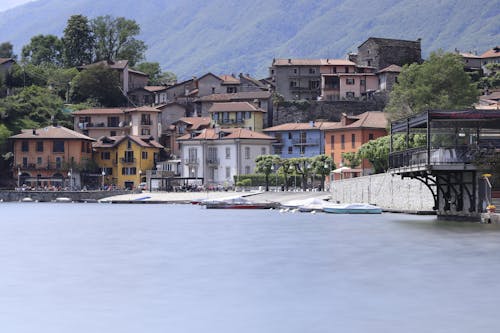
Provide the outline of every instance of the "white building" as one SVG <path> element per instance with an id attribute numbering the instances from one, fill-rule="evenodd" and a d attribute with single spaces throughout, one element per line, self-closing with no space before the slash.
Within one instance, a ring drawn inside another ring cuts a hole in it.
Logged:
<path id="1" fill-rule="evenodd" d="M 235 186 L 235 179 L 240 175 L 255 173 L 255 160 L 259 155 L 271 154 L 271 144 L 274 139 L 273 137 L 260 133 L 241 128 L 229 128 L 225 129 L 213 128 L 203 129 L 200 133 L 188 134 L 177 139 L 180 146 L 182 161 L 182 177 L 198 178 L 206 186 L 214 186 L 218 185 L 227 186 Z"/>

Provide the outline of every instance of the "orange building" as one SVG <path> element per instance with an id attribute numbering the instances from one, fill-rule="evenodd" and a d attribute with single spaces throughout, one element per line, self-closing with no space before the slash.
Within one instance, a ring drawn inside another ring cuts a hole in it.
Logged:
<path id="1" fill-rule="evenodd" d="M 325 141 L 325 154 L 330 155 L 337 167 L 347 166 L 342 157 L 343 153 L 352 152 L 357 152 L 360 146 L 369 141 L 387 135 L 387 120 L 384 113 L 379 111 L 371 111 L 355 116 L 348 116 L 343 114 L 341 121 L 337 123 L 332 123 L 324 127 Z M 369 174 L 372 167 L 369 161 L 363 160 L 358 170 L 352 170 L 359 174 Z"/>
<path id="2" fill-rule="evenodd" d="M 81 185 L 79 171 L 83 169 L 88 161 L 92 161 L 92 142 L 95 140 L 87 136 L 64 127 L 56 126 L 49 126 L 44 128 L 36 129 L 24 130 L 19 134 L 9 137 L 13 145 L 14 161 L 13 165 L 14 169 L 14 175 L 17 175 L 18 187 L 25 184 L 33 187 L 41 186 L 73 187 L 77 188 Z"/>

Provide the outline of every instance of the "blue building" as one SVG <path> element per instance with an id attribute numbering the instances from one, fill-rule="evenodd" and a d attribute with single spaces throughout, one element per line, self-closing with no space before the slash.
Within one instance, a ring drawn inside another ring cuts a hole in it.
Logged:
<path id="1" fill-rule="evenodd" d="M 325 122 L 314 122 L 312 121 L 308 123 L 289 123 L 267 128 L 262 130 L 267 134 L 276 138 L 276 142 L 272 143 L 272 149 L 271 153 L 279 156 L 283 158 L 312 157 L 320 154 L 324 154 L 325 150 L 325 144 L 323 128 L 330 128 L 335 126 L 339 123 Z"/>

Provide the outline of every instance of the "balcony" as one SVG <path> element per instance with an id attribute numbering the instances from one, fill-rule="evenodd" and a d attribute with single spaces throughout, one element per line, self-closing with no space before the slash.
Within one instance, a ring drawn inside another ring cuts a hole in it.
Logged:
<path id="1" fill-rule="evenodd" d="M 293 145 L 298 146 L 310 146 L 319 145 L 319 139 L 309 139 L 305 140 L 299 139 L 293 139 L 292 141 Z"/>
<path id="2" fill-rule="evenodd" d="M 208 166 L 218 166 L 220 163 L 219 159 L 214 157 L 210 157 L 206 159 L 206 162 Z"/>
<path id="3" fill-rule="evenodd" d="M 238 125 L 243 124 L 245 120 L 243 119 L 221 119 L 217 121 L 217 122 L 222 125 Z"/>
<path id="4" fill-rule="evenodd" d="M 454 147 L 446 147 L 434 148 L 429 150 L 425 147 L 410 149 L 398 152 L 394 152 L 389 155 L 389 166 L 391 169 L 398 168 L 413 168 L 421 166 L 425 167 L 431 165 L 435 166 L 446 165 L 460 165 L 473 163 L 477 157 L 484 153 L 479 150 L 472 149 L 466 146 L 456 146 Z"/>
<path id="5" fill-rule="evenodd" d="M 152 125 L 152 121 L 150 120 L 141 120 L 141 121 L 140 125 L 144 126 L 148 126 Z"/>
<path id="6" fill-rule="evenodd" d="M 199 160 L 196 158 L 189 158 L 184 160 L 184 164 L 189 165 L 199 165 Z"/>
<path id="7" fill-rule="evenodd" d="M 271 144 L 274 146 L 283 146 L 284 144 L 281 139 L 279 139 Z"/>
<path id="8" fill-rule="evenodd" d="M 136 162 L 136 158 L 120 158 L 120 162 L 123 164 L 135 164 Z"/>

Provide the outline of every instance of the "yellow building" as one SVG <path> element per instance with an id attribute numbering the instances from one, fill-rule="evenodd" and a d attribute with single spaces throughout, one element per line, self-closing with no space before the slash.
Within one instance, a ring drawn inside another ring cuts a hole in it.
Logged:
<path id="1" fill-rule="evenodd" d="M 122 188 L 127 188 L 131 189 L 136 188 L 141 183 L 146 181 L 146 170 L 153 169 L 158 158 L 159 152 L 164 147 L 151 137 L 140 136 L 124 135 L 125 136 L 103 137 L 99 138 L 97 142 L 93 144 L 94 152 L 94 160 L 97 164 L 102 175 L 102 186 L 113 185 Z"/>
<path id="2" fill-rule="evenodd" d="M 266 111 L 253 105 L 253 104 L 246 102 L 226 102 L 222 103 L 215 103 L 210 107 L 208 111 L 213 121 L 218 124 L 222 128 L 245 128 L 252 131 L 261 132 L 264 126 L 264 114 Z"/>

